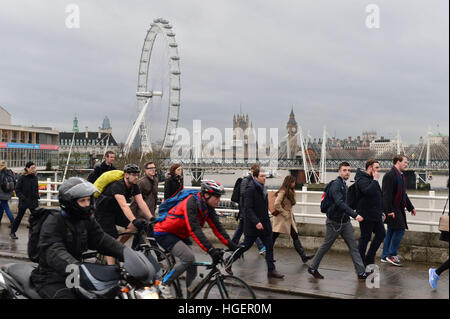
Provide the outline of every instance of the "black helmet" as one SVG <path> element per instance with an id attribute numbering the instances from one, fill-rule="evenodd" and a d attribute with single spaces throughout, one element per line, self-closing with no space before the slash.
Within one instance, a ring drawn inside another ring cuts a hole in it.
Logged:
<path id="1" fill-rule="evenodd" d="M 72 217 L 82 219 L 89 218 L 93 214 L 94 210 L 94 200 L 93 196 L 94 192 L 98 191 L 96 187 L 91 183 L 81 178 L 77 177 L 72 177 L 63 182 L 59 189 L 58 198 L 60 206 L 66 213 Z M 77 200 L 80 198 L 87 197 L 90 196 L 91 198 L 90 206 L 86 207 L 82 207 L 78 205 Z"/>
<path id="2" fill-rule="evenodd" d="M 218 182 L 213 180 L 202 180 L 201 187 L 201 191 L 202 195 L 206 193 L 217 196 L 220 196 L 225 194 L 225 190 L 221 183 Z"/>
<path id="3" fill-rule="evenodd" d="M 139 167 L 135 164 L 127 164 L 126 166 L 125 164 L 124 171 L 126 173 L 138 173 L 139 175 L 140 171 Z"/>

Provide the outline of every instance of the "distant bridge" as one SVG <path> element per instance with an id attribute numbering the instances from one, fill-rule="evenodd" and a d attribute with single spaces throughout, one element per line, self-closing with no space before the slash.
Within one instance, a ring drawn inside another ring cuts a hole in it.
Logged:
<path id="1" fill-rule="evenodd" d="M 278 161 L 271 159 L 263 159 L 259 160 L 251 159 L 206 159 L 200 158 L 195 161 L 191 159 L 182 158 L 164 159 L 159 164 L 164 168 L 169 168 L 172 163 L 180 163 L 183 167 L 188 169 L 211 170 L 249 169 L 254 163 L 259 163 L 264 167 L 281 170 L 296 170 L 303 169 L 303 161 L 300 159 L 278 159 Z M 419 171 L 449 171 L 449 160 L 430 160 L 427 167 L 424 160 L 419 161 L 409 160 L 408 169 Z M 358 159 L 326 159 L 326 167 L 327 171 L 332 170 L 337 170 L 340 163 L 344 161 L 348 162 L 352 168 L 364 168 L 366 160 Z M 394 165 L 391 159 L 387 160 L 378 160 L 382 171 L 388 170 Z M 312 165 L 316 171 L 320 170 L 320 161 L 318 161 L 316 165 Z M 276 163 L 276 167 L 271 166 Z"/>

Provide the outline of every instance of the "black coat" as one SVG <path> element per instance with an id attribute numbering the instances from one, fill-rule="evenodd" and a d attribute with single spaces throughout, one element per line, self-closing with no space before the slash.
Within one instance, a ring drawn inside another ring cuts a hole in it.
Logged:
<path id="1" fill-rule="evenodd" d="M 116 168 L 112 165 L 107 165 L 105 161 L 104 161 L 99 165 L 97 164 L 94 168 L 93 172 L 90 174 L 89 175 L 87 179 L 89 182 L 93 183 L 104 173 L 111 170 L 116 170 Z"/>
<path id="2" fill-rule="evenodd" d="M 364 220 L 371 221 L 382 221 L 382 213 L 383 209 L 382 204 L 382 193 L 381 188 L 377 180 L 374 180 L 372 176 L 368 175 L 365 171 L 358 169 L 356 173 L 355 180 L 356 185 L 357 189 L 357 213 L 362 216 Z"/>
<path id="3" fill-rule="evenodd" d="M 39 198 L 38 179 L 36 175 L 32 174 L 24 174 L 19 177 L 15 190 L 17 196 L 19 199 L 19 208 L 23 209 L 25 208 L 34 209 L 39 206 Z"/>
<path id="4" fill-rule="evenodd" d="M 124 246 L 118 241 L 104 232 L 94 218 L 86 220 L 79 220 L 63 217 L 60 212 L 50 214 L 46 219 L 42 226 L 40 234 L 38 247 L 39 251 L 39 266 L 32 272 L 31 279 L 32 282 L 38 290 L 43 286 L 53 283 L 64 283 L 68 274 L 66 271 L 66 267 L 71 264 L 81 264 L 81 255 L 89 249 L 96 250 L 102 254 L 115 257 L 123 260 L 123 252 Z"/>
<path id="5" fill-rule="evenodd" d="M 398 184 L 396 172 L 394 166 L 389 172 L 384 175 L 382 182 L 383 211 L 386 215 L 385 223 L 389 226 L 388 227 L 394 230 L 403 229 L 408 229 L 406 215 L 404 207 L 396 208 L 394 206 L 394 201 L 397 191 Z M 406 194 L 406 207 L 408 211 L 412 211 L 414 207 Z M 388 216 L 388 214 L 394 212 L 395 214 L 395 218 Z"/>
<path id="6" fill-rule="evenodd" d="M 263 191 L 263 189 L 257 186 L 256 182 L 253 178 L 248 184 L 245 190 L 244 195 L 244 206 L 245 210 L 244 217 L 244 234 L 247 236 L 258 236 L 263 237 L 272 234 L 272 229 L 268 212 L 268 201 L 267 192 Z M 259 230 L 255 227 L 258 223 L 262 224 L 264 228 L 263 230 Z"/>
<path id="7" fill-rule="evenodd" d="M 327 217 L 332 220 L 339 223 L 345 223 L 350 221 L 350 217 L 356 218 L 357 214 L 354 210 L 349 207 L 347 203 L 347 187 L 345 181 L 339 176 L 331 185 L 329 190 L 333 204 L 330 207 L 327 212 Z"/>
<path id="8" fill-rule="evenodd" d="M 165 180 L 164 193 L 164 199 L 167 199 L 172 197 L 184 188 L 183 181 L 183 179 L 178 175 L 173 176 L 169 175 L 169 178 Z"/>
<path id="9" fill-rule="evenodd" d="M 250 173 L 249 175 L 245 176 L 241 182 L 239 192 L 240 190 L 239 205 L 239 211 L 238 218 L 242 220 L 245 212 L 244 205 L 244 201 L 245 191 L 249 183 L 250 182 L 254 179 L 253 178 Z"/>

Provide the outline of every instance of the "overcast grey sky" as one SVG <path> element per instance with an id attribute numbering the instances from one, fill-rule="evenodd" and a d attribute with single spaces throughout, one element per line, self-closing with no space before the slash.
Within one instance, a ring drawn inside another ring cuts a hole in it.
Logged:
<path id="1" fill-rule="evenodd" d="M 356 136 L 366 129 L 375 129 L 380 136 L 393 137 L 399 128 L 403 140 L 415 144 L 430 126 L 432 130 L 447 134 L 449 130 L 449 15 L 448 0 L 365 1 L 286 1 L 236 0 L 94 1 L 80 0 L 64 1 L 2 0 L 0 6 L 0 104 L 12 114 L 14 124 L 50 126 L 60 130 L 71 130 L 74 113 L 78 115 L 80 129 L 97 129 L 105 115 L 109 116 L 117 140 L 124 141 L 137 115 L 136 93 L 138 64 L 146 31 L 155 18 L 162 17 L 171 22 L 179 47 L 182 84 L 180 126 L 191 128 L 193 119 L 201 119 L 203 127 L 231 128 L 233 114 L 238 113 L 240 104 L 256 127 L 279 127 L 283 136 L 292 104 L 302 130 L 319 139 L 325 124 L 330 135 L 339 137 Z M 68 29 L 65 24 L 67 16 L 66 5 L 76 3 L 80 9 L 80 29 Z M 377 4 L 380 10 L 380 28 L 366 28 L 366 5 Z"/>

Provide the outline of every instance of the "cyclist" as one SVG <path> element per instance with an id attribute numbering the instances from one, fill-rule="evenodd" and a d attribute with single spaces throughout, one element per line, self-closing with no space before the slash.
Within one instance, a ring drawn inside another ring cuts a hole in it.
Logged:
<path id="1" fill-rule="evenodd" d="M 70 299 L 79 298 L 75 289 L 66 287 L 67 271 L 67 265 L 81 265 L 82 253 L 90 249 L 97 250 L 103 254 L 108 254 L 123 260 L 123 251 L 125 246 L 104 232 L 92 216 L 94 211 L 93 194 L 97 190 L 94 185 L 78 177 L 71 177 L 60 186 L 58 197 L 61 211 L 56 213 L 50 213 L 43 223 L 40 232 L 39 240 L 37 246 L 39 250 L 39 263 L 37 268 L 33 270 L 30 281 L 42 298 L 53 299 Z"/>
<path id="2" fill-rule="evenodd" d="M 100 195 L 96 202 L 97 210 L 95 216 L 98 222 L 104 231 L 113 237 L 117 239 L 119 236 L 116 225 L 126 228 L 126 232 L 135 232 L 145 226 L 146 223 L 144 219 L 136 219 L 128 204 L 133 198 L 146 218 L 150 220 L 153 216 L 143 198 L 140 190 L 137 184 L 140 171 L 138 166 L 134 164 L 127 164 L 124 168 L 124 178 L 114 182 L 107 186 L 105 190 Z M 115 264 L 115 258 L 107 256 L 107 262 L 110 266 Z M 121 236 L 119 241 L 124 244 L 130 237 L 129 235 Z"/>
<path id="3" fill-rule="evenodd" d="M 221 250 L 214 247 L 202 231 L 203 225 L 207 222 L 219 240 L 231 250 L 235 250 L 239 247 L 232 242 L 216 214 L 215 209 L 218 205 L 220 201 L 220 197 L 225 193 L 224 187 L 218 182 L 211 180 L 203 180 L 201 186 L 201 191 L 196 194 L 190 195 L 177 205 L 170 209 L 165 219 L 155 224 L 154 231 L 155 237 L 158 243 L 165 249 L 181 260 L 164 279 L 160 287 L 163 297 L 167 299 L 173 298 L 169 288 L 171 283 L 186 270 L 186 286 L 188 290 L 197 274 L 196 267 L 192 265 L 196 259 L 191 247 L 192 243 L 188 237 L 192 237 L 199 246 L 210 255 L 214 262 L 218 263 L 222 257 Z"/>

